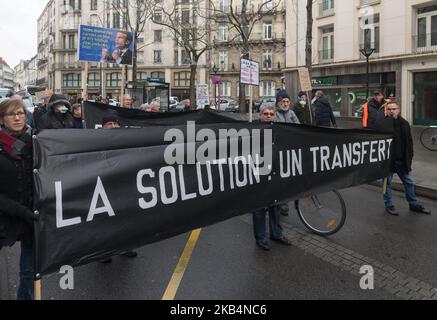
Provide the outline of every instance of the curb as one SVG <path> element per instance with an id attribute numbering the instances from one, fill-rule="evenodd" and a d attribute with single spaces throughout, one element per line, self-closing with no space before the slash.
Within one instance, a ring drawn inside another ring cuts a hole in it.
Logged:
<path id="1" fill-rule="evenodd" d="M 4 248 L 0 250 L 0 300 L 9 300 L 8 279 L 7 256 L 6 258 L 6 248 Z"/>
<path id="2" fill-rule="evenodd" d="M 424 197 L 433 200 L 437 200 L 437 189 L 435 189 L 428 187 L 422 186 L 415 184 L 414 185 L 415 191 L 417 196 L 422 197 Z M 397 191 L 404 192 L 405 190 L 403 184 L 399 182 L 392 182 L 392 189 Z M 382 188 L 382 183 L 380 182 L 373 182 L 368 184 L 370 184 L 370 185 Z"/>

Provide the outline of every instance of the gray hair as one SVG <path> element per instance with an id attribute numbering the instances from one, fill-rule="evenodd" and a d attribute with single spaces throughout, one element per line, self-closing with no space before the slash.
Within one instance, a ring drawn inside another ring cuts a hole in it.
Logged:
<path id="1" fill-rule="evenodd" d="M 262 113 L 266 110 L 269 110 L 276 111 L 275 108 L 274 104 L 267 104 L 265 105 L 260 107 L 260 113 Z"/>
<path id="2" fill-rule="evenodd" d="M 323 91 L 320 90 L 316 92 L 315 96 L 319 98 L 324 96 L 324 95 Z"/>

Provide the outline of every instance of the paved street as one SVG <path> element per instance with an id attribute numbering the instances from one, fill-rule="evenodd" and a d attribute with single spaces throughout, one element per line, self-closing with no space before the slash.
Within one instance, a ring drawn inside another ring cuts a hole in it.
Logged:
<path id="1" fill-rule="evenodd" d="M 203 229 L 175 298 L 185 300 L 200 299 L 274 299 L 282 300 L 309 299 L 437 299 L 437 241 L 435 235 L 437 228 L 437 202 L 424 199 L 420 200 L 435 213 L 429 217 L 408 212 L 408 206 L 400 193 L 396 193 L 395 201 L 401 213 L 400 217 L 387 216 L 384 211 L 379 189 L 372 186 L 364 186 L 342 191 L 348 208 L 348 218 L 341 232 L 328 238 L 321 238 L 308 233 L 293 211 L 291 216 L 283 220 L 287 236 L 292 239 L 293 246 L 287 247 L 272 243 L 270 252 L 261 251 L 255 245 L 253 238 L 251 216 L 243 216 Z M 43 299 L 161 299 L 166 289 L 189 236 L 187 234 L 139 249 L 139 257 L 135 259 L 116 256 L 111 264 L 94 263 L 75 269 L 75 291 L 64 291 L 59 288 L 60 273 L 43 278 Z M 9 298 L 13 298 L 17 282 L 18 247 L 7 250 Z M 359 268 L 364 265 L 371 265 L 375 271 L 375 290 L 361 290 Z"/>

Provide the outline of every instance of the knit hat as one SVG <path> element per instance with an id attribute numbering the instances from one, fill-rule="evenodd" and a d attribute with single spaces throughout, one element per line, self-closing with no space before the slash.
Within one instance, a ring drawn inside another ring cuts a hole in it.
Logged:
<path id="1" fill-rule="evenodd" d="M 279 92 L 278 93 L 276 97 L 278 103 L 279 102 L 285 99 L 286 99 L 290 100 L 290 97 L 286 90 L 282 90 Z"/>
<path id="2" fill-rule="evenodd" d="M 55 94 L 51 96 L 51 97 L 48 104 L 48 109 L 52 109 L 56 104 L 62 103 L 71 110 L 71 104 L 63 95 Z"/>
<path id="3" fill-rule="evenodd" d="M 102 125 L 104 126 L 106 123 L 111 122 L 117 122 L 118 124 L 118 115 L 116 111 L 114 110 L 110 110 L 106 112 L 102 119 Z"/>

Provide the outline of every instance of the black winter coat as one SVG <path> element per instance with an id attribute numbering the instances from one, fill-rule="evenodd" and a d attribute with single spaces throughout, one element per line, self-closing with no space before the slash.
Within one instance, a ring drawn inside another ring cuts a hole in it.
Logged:
<path id="1" fill-rule="evenodd" d="M 406 170 L 411 173 L 412 169 L 412 162 L 414 155 L 414 150 L 413 141 L 410 124 L 406 120 L 399 116 L 397 120 L 392 121 L 398 121 L 401 131 L 401 138 L 403 142 L 405 152 L 402 160 Z M 394 166 L 395 160 L 392 156 L 391 167 L 391 171 L 395 173 L 395 168 Z M 392 144 L 392 155 L 394 148 L 394 141 Z"/>
<path id="2" fill-rule="evenodd" d="M 26 134 L 19 139 L 26 142 L 27 146 L 23 151 L 21 156 L 13 157 L 6 152 L 0 141 L 0 240 L 0 248 L 3 246 L 11 246 L 17 241 L 21 240 L 30 245 L 33 243 L 33 215 L 32 211 L 33 203 L 33 177 L 32 168 L 33 164 L 32 157 L 31 139 L 30 135 Z"/>
<path id="3" fill-rule="evenodd" d="M 37 127 L 38 131 L 46 129 L 71 129 L 75 128 L 74 121 L 72 114 L 68 112 L 64 114 L 59 113 L 55 113 L 55 112 L 51 110 L 44 115 L 38 120 Z"/>
<path id="4" fill-rule="evenodd" d="M 368 119 L 367 124 L 368 128 L 372 128 L 384 120 L 385 116 L 385 110 L 382 106 L 386 103 L 385 102 L 384 98 L 381 102 L 379 102 L 375 99 L 371 99 L 368 103 Z"/>
<path id="5" fill-rule="evenodd" d="M 324 97 L 320 97 L 315 103 L 315 116 L 316 126 L 327 127 L 331 127 L 331 121 L 334 126 L 336 126 L 336 121 L 330 104 L 326 98 Z"/>

